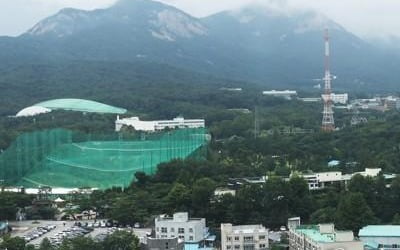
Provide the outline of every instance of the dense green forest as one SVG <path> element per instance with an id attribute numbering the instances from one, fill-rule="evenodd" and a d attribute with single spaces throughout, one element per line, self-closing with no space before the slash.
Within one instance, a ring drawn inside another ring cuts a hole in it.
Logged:
<path id="1" fill-rule="evenodd" d="M 210 77 L 202 74 L 196 75 L 168 68 L 120 63 L 112 66 L 100 63 L 78 64 L 23 67 L 9 66 L 2 69 L 0 80 L 0 149 L 5 150 L 20 133 L 39 129 L 60 127 L 92 133 L 113 131 L 115 117 L 111 115 L 87 114 L 60 111 L 29 118 L 15 118 L 6 116 L 16 113 L 19 109 L 47 99 L 68 97 L 90 99 L 129 109 L 129 115 L 138 115 L 144 119 L 162 119 L 182 115 L 188 118 L 205 118 L 212 139 L 207 148 L 207 158 L 201 161 L 189 160 L 184 161 L 178 160 L 160 165 L 157 173 L 151 177 L 138 172 L 130 187 L 124 190 L 118 188 L 94 192 L 90 198 L 74 200 L 80 205 L 80 210 L 95 209 L 103 216 L 127 224 L 138 222 L 146 224 L 154 215 L 179 211 L 188 211 L 194 216 L 204 216 L 215 232 L 221 222 L 246 223 L 261 223 L 273 229 L 285 224 L 288 216 L 301 216 L 305 222 L 316 223 L 333 221 L 342 229 L 350 229 L 357 232 L 361 226 L 371 223 L 399 223 L 400 179 L 395 179 L 389 189 L 381 177 L 374 179 L 356 176 L 347 187 L 335 186 L 323 191 L 310 192 L 304 180 L 295 176 L 287 183 L 279 176 L 289 176 L 290 172 L 338 170 L 349 172 L 359 171 L 367 167 L 380 167 L 386 172 L 400 173 L 399 155 L 400 151 L 400 115 L 396 110 L 384 113 L 372 112 L 365 114 L 370 122 L 356 127 L 349 126 L 352 114 L 344 110 L 335 110 L 336 125 L 341 129 L 332 133 L 321 133 L 320 127 L 322 103 L 305 103 L 295 100 L 289 101 L 262 95 L 260 86 Z M 225 186 L 229 177 L 262 176 L 272 176 L 264 185 L 244 186 L 239 189 L 236 196 L 225 196 L 217 200 L 212 195 L 215 188 Z M 12 201 L 16 200 L 15 204 L 0 203 L 0 219 L 13 219 L 12 213 L 17 207 L 26 205 L 26 197 L 4 198 L 8 194 L 1 193 L 0 197 Z M 283 134 L 278 131 L 287 128 L 307 129 L 307 133 Z M 341 160 L 341 165 L 335 169 L 327 167 L 327 162 L 334 159 Z M 222 87 L 241 87 L 244 91 L 236 92 L 221 90 Z M 231 109 L 249 109 L 249 113 Z M 259 130 L 255 135 L 255 127 L 258 123 Z"/>

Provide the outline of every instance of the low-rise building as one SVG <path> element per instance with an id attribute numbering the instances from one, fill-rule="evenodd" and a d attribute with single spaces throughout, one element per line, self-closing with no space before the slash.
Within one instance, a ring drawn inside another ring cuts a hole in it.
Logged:
<path id="1" fill-rule="evenodd" d="M 115 123 L 115 129 L 117 132 L 121 130 L 123 126 L 133 127 L 135 130 L 152 132 L 162 130 L 169 128 L 169 129 L 182 128 L 205 128 L 205 119 L 194 119 L 186 120 L 182 117 L 178 117 L 171 120 L 146 121 L 142 121 L 137 117 L 133 117 L 120 119 L 118 115 L 116 122 Z"/>
<path id="2" fill-rule="evenodd" d="M 362 228 L 359 232 L 359 236 L 360 240 L 364 243 L 365 249 L 372 250 L 391 250 L 400 249 L 400 225 L 370 225 Z"/>
<path id="3" fill-rule="evenodd" d="M 221 250 L 250 250 L 269 249 L 269 242 L 268 229 L 261 225 L 242 225 L 234 226 L 231 224 L 221 224 Z"/>
<path id="4" fill-rule="evenodd" d="M 164 238 L 174 238 L 176 237 L 186 243 L 196 243 L 201 241 L 205 239 L 209 236 L 208 228 L 206 226 L 206 222 L 205 218 L 189 218 L 189 214 L 186 212 L 174 213 L 172 217 L 168 217 L 164 215 L 158 216 L 155 220 L 155 235 L 157 239 Z"/>
<path id="5" fill-rule="evenodd" d="M 8 233 L 9 227 L 8 222 L 1 222 L 0 220 L 0 236 L 5 234 Z"/>
<path id="6" fill-rule="evenodd" d="M 223 188 L 219 187 L 221 188 L 216 188 L 214 191 L 214 196 L 216 197 L 220 197 L 226 195 L 230 195 L 235 196 L 236 194 L 236 190 L 228 188 Z"/>
<path id="7" fill-rule="evenodd" d="M 337 231 L 334 226 L 334 224 L 304 225 L 301 225 L 299 216 L 295 218 L 291 218 L 288 220 L 289 250 L 358 250 L 364 250 L 363 243 L 360 241 L 355 239 L 354 235 L 352 231 Z"/>
<path id="8" fill-rule="evenodd" d="M 322 100 L 322 98 L 320 97 L 307 97 L 303 98 L 297 98 L 300 100 L 304 102 L 321 102 Z"/>
<path id="9" fill-rule="evenodd" d="M 361 175 L 365 177 L 377 177 L 381 172 L 381 168 L 366 168 L 365 171 L 352 173 L 353 174 L 342 174 L 342 172 L 336 171 L 328 172 L 324 172 L 305 174 L 300 175 L 307 181 L 310 190 L 318 190 L 323 189 L 328 186 L 333 184 L 338 183 L 346 185 L 355 175 Z M 383 177 L 387 180 L 392 180 L 397 176 L 394 174 L 383 174 Z"/>
<path id="10" fill-rule="evenodd" d="M 263 95 L 278 97 L 280 97 L 284 98 L 288 100 L 290 100 L 294 97 L 297 96 L 297 91 L 293 90 L 284 90 L 280 91 L 276 90 L 272 90 L 270 91 L 263 91 Z"/>

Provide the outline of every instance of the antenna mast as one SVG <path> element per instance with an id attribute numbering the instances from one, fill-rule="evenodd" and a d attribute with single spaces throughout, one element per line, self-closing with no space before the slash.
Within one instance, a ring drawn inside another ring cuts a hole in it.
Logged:
<path id="1" fill-rule="evenodd" d="M 330 39 L 328 29 L 327 30 L 326 28 L 324 37 L 325 41 L 325 75 L 324 79 L 325 85 L 325 92 L 322 97 L 323 97 L 324 106 L 323 113 L 322 125 L 321 129 L 326 132 L 331 132 L 335 130 L 335 127 L 333 113 L 334 115 L 333 109 L 332 94 L 331 96 L 332 91 L 331 86 L 332 76 L 330 72 L 330 43 L 329 45 Z"/>

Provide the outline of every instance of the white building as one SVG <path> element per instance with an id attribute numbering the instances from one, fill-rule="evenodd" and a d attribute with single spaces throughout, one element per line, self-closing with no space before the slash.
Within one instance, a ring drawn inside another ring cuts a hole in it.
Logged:
<path id="1" fill-rule="evenodd" d="M 297 91 L 291 90 L 284 90 L 282 91 L 273 90 L 269 91 L 263 91 L 263 95 L 273 96 L 276 97 L 280 97 L 284 98 L 291 101 L 292 97 L 297 96 Z"/>
<path id="2" fill-rule="evenodd" d="M 322 101 L 322 98 L 318 97 L 307 97 L 303 98 L 300 98 L 298 99 L 304 102 L 318 102 Z"/>
<path id="3" fill-rule="evenodd" d="M 322 172 L 309 174 L 305 174 L 301 175 L 307 182 L 310 190 L 317 190 L 324 189 L 325 187 L 334 183 L 342 183 L 346 185 L 351 179 L 353 177 L 358 174 L 363 176 L 376 177 L 380 174 L 381 170 L 380 168 L 367 168 L 362 172 L 357 172 L 350 174 L 341 174 L 343 173 L 338 171 L 330 172 Z M 385 179 L 393 179 L 397 175 L 385 174 Z"/>
<path id="4" fill-rule="evenodd" d="M 301 225 L 299 216 L 295 218 L 291 218 L 288 220 L 289 238 L 289 250 L 364 250 L 363 243 L 355 239 L 352 231 L 339 231 L 335 230 L 334 224 L 305 225 Z"/>
<path id="5" fill-rule="evenodd" d="M 214 190 L 214 196 L 216 197 L 220 197 L 226 195 L 230 195 L 235 196 L 236 194 L 236 190 L 228 188 L 218 188 Z"/>
<path id="6" fill-rule="evenodd" d="M 364 243 L 365 249 L 384 250 L 391 250 L 400 249 L 400 225 L 370 225 L 362 228 L 359 232 L 359 236 L 360 240 Z"/>
<path id="7" fill-rule="evenodd" d="M 246 225 L 234 226 L 231 224 L 221 224 L 221 250 L 250 250 L 269 249 L 269 240 L 268 229 L 261 225 Z"/>
<path id="8" fill-rule="evenodd" d="M 156 238 L 178 238 L 186 243 L 196 243 L 201 241 L 205 239 L 209 235 L 208 230 L 206 227 L 206 222 L 205 218 L 189 218 L 188 212 L 182 212 L 178 213 L 174 213 L 172 218 L 162 215 L 158 216 L 155 220 L 155 232 Z"/>
<path id="9" fill-rule="evenodd" d="M 133 117 L 120 119 L 118 115 L 116 122 L 115 123 L 115 129 L 117 132 L 120 131 L 123 126 L 127 126 L 132 127 L 136 130 L 141 131 L 146 131 L 153 132 L 158 130 L 162 130 L 168 128 L 172 129 L 179 128 L 205 128 L 205 119 L 196 119 L 186 120 L 182 117 L 178 117 L 171 120 L 147 121 L 142 121 L 137 117 Z"/>
<path id="10" fill-rule="evenodd" d="M 348 102 L 348 93 L 340 94 L 331 93 L 330 98 L 334 104 L 347 104 Z M 327 98 L 327 95 L 324 95 L 323 93 L 322 98 L 324 100 L 328 99 Z"/>

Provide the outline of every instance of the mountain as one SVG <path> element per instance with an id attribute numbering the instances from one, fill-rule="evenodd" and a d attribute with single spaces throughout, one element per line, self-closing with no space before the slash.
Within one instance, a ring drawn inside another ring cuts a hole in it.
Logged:
<path id="1" fill-rule="evenodd" d="M 360 39 L 323 15 L 310 11 L 284 12 L 257 6 L 249 6 L 237 11 L 227 11 L 203 18 L 196 18 L 178 9 L 159 2 L 147 0 L 121 0 L 110 8 L 91 11 L 72 9 L 65 9 L 56 14 L 41 21 L 21 36 L 14 38 L 0 37 L 0 59 L 6 63 L 25 63 L 74 61 L 135 62 L 166 64 L 192 71 L 207 73 L 221 77 L 256 82 L 277 87 L 292 87 L 309 88 L 316 83 L 311 80 L 323 76 L 323 29 L 328 26 L 332 39 L 332 70 L 339 80 L 335 84 L 338 88 L 349 89 L 393 87 L 398 75 L 395 70 L 399 58 L 393 57 L 389 58 L 385 52 Z"/>

